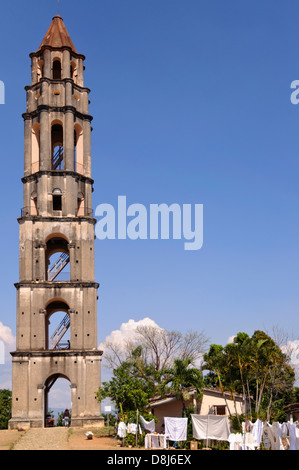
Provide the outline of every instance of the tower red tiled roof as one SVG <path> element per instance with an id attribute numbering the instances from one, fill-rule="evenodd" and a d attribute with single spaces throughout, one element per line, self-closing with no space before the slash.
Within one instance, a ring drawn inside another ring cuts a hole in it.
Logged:
<path id="1" fill-rule="evenodd" d="M 66 28 L 62 18 L 57 14 L 53 19 L 51 24 L 38 50 L 39 51 L 46 46 L 54 48 L 61 48 L 66 47 L 71 48 L 73 52 L 77 53 L 76 49 L 72 41 Z"/>

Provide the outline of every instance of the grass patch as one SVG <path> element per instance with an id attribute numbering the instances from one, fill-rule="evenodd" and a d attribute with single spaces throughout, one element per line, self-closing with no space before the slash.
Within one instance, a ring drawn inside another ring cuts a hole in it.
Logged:
<path id="1" fill-rule="evenodd" d="M 94 437 L 98 437 L 98 438 L 102 437 L 106 437 L 113 436 L 114 434 L 114 427 L 102 427 L 104 428 L 99 428 L 92 430 L 94 429 L 90 430 L 93 432 L 94 436 Z"/>
<path id="2" fill-rule="evenodd" d="M 25 430 L 24 432 L 18 433 L 18 437 L 12 442 L 8 442 L 7 445 L 8 450 L 12 451 L 13 449 L 14 451 L 15 446 L 22 438 L 26 433 Z"/>

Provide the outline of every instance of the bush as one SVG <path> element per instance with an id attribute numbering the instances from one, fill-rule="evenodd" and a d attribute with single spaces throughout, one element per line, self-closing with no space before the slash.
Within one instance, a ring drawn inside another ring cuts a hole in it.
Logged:
<path id="1" fill-rule="evenodd" d="M 114 427 L 115 425 L 116 420 L 116 416 L 110 413 L 108 414 L 103 413 L 102 415 L 104 418 L 105 422 L 105 426 L 108 426 L 108 416 L 109 418 L 109 427 Z"/>
<path id="2" fill-rule="evenodd" d="M 0 430 L 4 430 L 8 429 L 8 423 L 11 418 L 12 395 L 12 392 L 8 390 L 0 390 Z"/>
<path id="3" fill-rule="evenodd" d="M 127 424 L 135 424 L 137 421 L 137 410 L 133 410 L 122 414 L 122 417 L 126 423 Z M 129 446 L 136 447 L 136 435 L 132 434 L 127 434 L 127 435 L 124 441 L 124 445 L 127 447 Z M 139 426 L 140 424 L 142 430 L 141 421 L 139 418 L 138 429 L 138 433 L 137 446 L 139 447 L 143 447 L 145 443 L 145 433 L 139 434 Z M 142 416 L 146 421 L 150 421 L 154 419 L 156 424 L 159 420 L 153 416 L 153 415 L 146 412 L 142 412 Z"/>
<path id="4" fill-rule="evenodd" d="M 132 446 L 130 447 L 136 447 L 136 435 L 132 434 L 127 434 L 126 438 L 124 443 L 126 447 Z M 138 434 L 137 442 L 137 446 L 139 447 L 143 447 L 145 443 L 145 433 L 140 434 L 142 435 Z"/>

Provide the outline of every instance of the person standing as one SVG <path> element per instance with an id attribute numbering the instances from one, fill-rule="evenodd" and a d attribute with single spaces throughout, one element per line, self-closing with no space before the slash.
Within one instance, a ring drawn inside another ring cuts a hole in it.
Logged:
<path id="1" fill-rule="evenodd" d="M 70 423 L 70 414 L 68 409 L 65 409 L 64 413 L 63 414 L 63 419 L 65 427 L 69 427 Z"/>

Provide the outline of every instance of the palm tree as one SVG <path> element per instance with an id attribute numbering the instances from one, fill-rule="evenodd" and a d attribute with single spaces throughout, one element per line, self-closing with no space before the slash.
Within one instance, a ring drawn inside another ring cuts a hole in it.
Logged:
<path id="1" fill-rule="evenodd" d="M 197 398 L 200 398 L 202 394 L 203 384 L 203 379 L 202 374 L 200 370 L 192 366 L 192 362 L 190 358 L 184 359 L 175 359 L 173 367 L 169 372 L 170 376 L 169 382 L 171 382 L 171 389 L 175 394 L 177 399 L 182 402 L 182 416 L 185 417 L 187 409 L 186 407 L 186 403 L 191 397 L 189 388 L 195 388 L 197 396 Z"/>
<path id="2" fill-rule="evenodd" d="M 220 390 L 225 401 L 228 412 L 230 418 L 232 417 L 230 409 L 227 400 L 224 387 L 223 378 L 225 381 L 225 376 L 227 372 L 227 368 L 228 368 L 225 351 L 223 346 L 212 344 L 208 353 L 204 355 L 204 359 L 203 370 L 208 370 L 217 377 L 218 382 Z"/>

